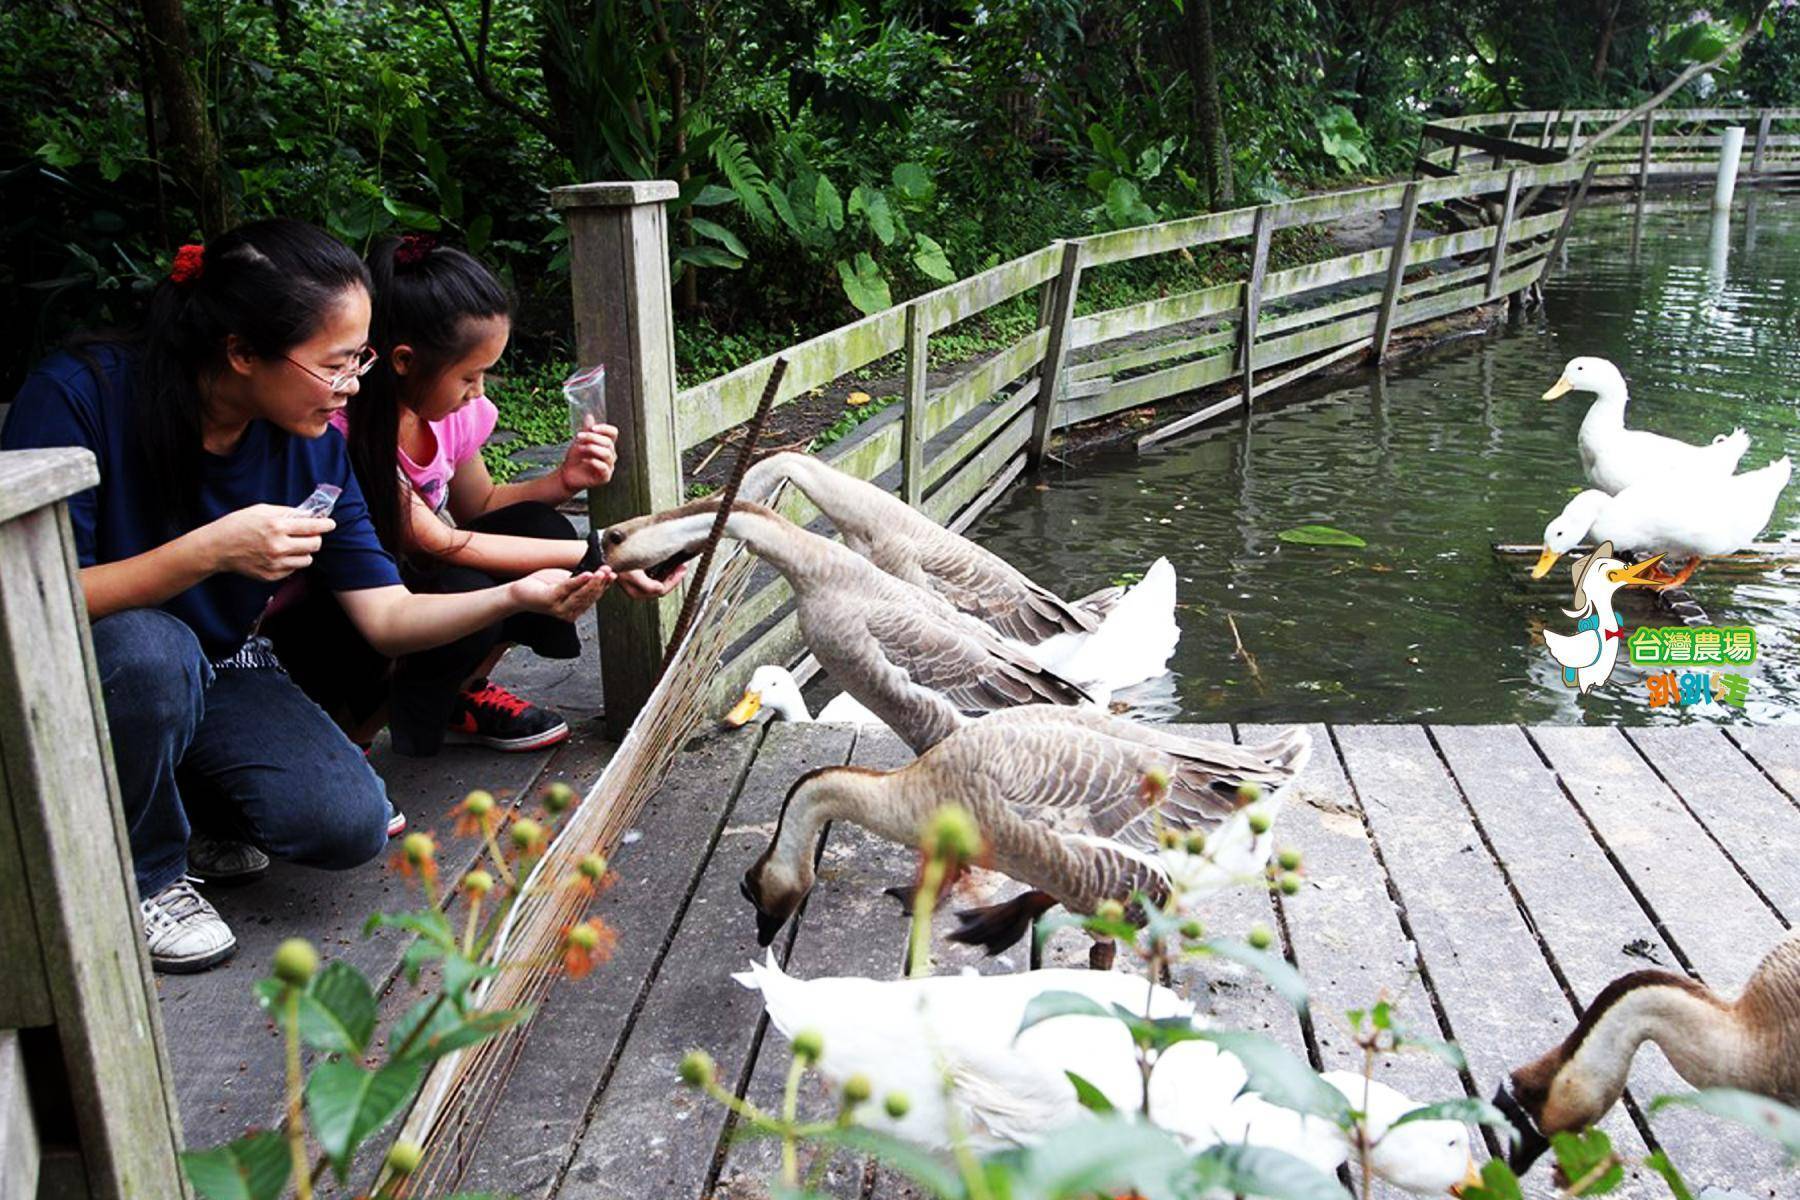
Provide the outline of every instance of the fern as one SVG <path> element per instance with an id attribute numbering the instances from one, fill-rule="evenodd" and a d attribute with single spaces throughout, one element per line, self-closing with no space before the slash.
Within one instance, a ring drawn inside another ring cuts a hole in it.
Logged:
<path id="1" fill-rule="evenodd" d="M 747 145 L 739 135 L 729 130 L 721 130 L 711 147 L 711 157 L 724 175 L 745 211 L 760 231 L 767 232 L 773 228 L 775 219 L 765 199 L 767 181 L 761 169 L 752 159 Z"/>

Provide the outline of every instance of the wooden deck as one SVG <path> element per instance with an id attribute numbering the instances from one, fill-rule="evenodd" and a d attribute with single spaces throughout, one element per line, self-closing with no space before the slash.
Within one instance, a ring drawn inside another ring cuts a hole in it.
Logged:
<path id="1" fill-rule="evenodd" d="M 1313 987 L 1312 1016 L 1302 1022 L 1251 973 L 1210 961 L 1179 980 L 1221 1023 L 1269 1032 L 1324 1068 L 1357 1066 L 1342 1014 L 1387 993 L 1406 1025 L 1465 1048 L 1467 1075 L 1419 1053 L 1383 1066 L 1380 1075 L 1421 1100 L 1492 1091 L 1501 1074 L 1562 1038 L 1580 1005 L 1617 974 L 1658 964 L 1734 991 L 1800 910 L 1800 728 L 1688 726 L 1657 729 L 1373 726 L 1314 727 L 1315 753 L 1299 795 L 1278 817 L 1277 835 L 1305 853 L 1305 887 L 1292 899 L 1248 891 L 1220 899 L 1207 918 L 1215 934 L 1268 924 Z M 768 841 L 787 788 L 802 770 L 831 763 L 898 764 L 909 756 L 891 735 L 781 724 L 705 736 L 690 745 L 614 860 L 621 882 L 598 906 L 620 935 L 616 958 L 588 981 L 559 984 L 537 1019 L 501 1104 L 479 1137 L 461 1187 L 529 1198 L 760 1197 L 776 1161 L 771 1145 L 733 1140 L 725 1110 L 678 1086 L 675 1065 L 688 1048 L 706 1048 L 739 1091 L 765 1104 L 776 1099 L 788 1057 L 780 1036 L 765 1036 L 758 997 L 730 980 L 757 951 L 751 910 L 738 894 L 739 877 Z M 302 931 L 374 973 L 393 976 L 401 946 L 395 938 L 360 939 L 360 919 L 397 886 L 374 867 L 342 877 L 290 871 L 219 900 L 245 947 L 226 970 L 160 984 L 189 1145 L 208 1145 L 278 1116 L 279 1044 L 248 994 L 279 938 Z M 882 888 L 912 876 L 913 854 L 841 825 L 828 831 L 816 891 L 776 945 L 792 974 L 898 975 L 906 923 Z M 1650 1047 L 1633 1072 L 1632 1102 L 1606 1123 L 1620 1149 L 1641 1156 L 1651 1138 L 1697 1181 L 1757 1197 L 1793 1196 L 1800 1178 L 1748 1134 L 1691 1113 L 1642 1114 L 1648 1097 L 1684 1086 Z M 470 786 L 526 788 L 553 777 L 591 781 L 609 747 L 585 732 L 552 756 L 449 756 L 423 769 L 383 764 L 417 827 L 448 831 L 444 811 Z M 897 1200 L 909 1190 L 873 1166 L 842 1157 L 828 1177 L 829 1194 Z M 939 939 L 939 969 L 1020 970 L 1022 955 L 984 961 Z M 1085 962 L 1083 941 L 1067 930 L 1050 946 L 1050 959 Z M 1194 726 L 1208 735 L 1256 740 L 1266 729 Z M 1621 1195 L 1665 1195 L 1660 1184 L 1634 1180 Z M 1538 1169 L 1529 1194 L 1550 1195 L 1547 1167 Z"/>

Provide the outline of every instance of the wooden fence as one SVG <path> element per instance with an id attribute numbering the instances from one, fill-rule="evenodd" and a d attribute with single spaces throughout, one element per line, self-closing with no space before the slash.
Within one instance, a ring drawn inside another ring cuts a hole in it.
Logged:
<path id="1" fill-rule="evenodd" d="M 1745 160 L 1739 173 L 1755 178 L 1800 173 L 1800 108 L 1732 109 L 1710 108 L 1673 109 L 1664 107 L 1648 113 L 1596 148 L 1588 144 L 1596 135 L 1628 115 L 1628 110 L 1594 109 L 1481 114 L 1443 120 L 1424 126 L 1418 166 L 1420 174 L 1445 175 L 1479 162 L 1491 170 L 1497 142 L 1502 160 L 1537 162 L 1545 152 L 1594 159 L 1597 178 L 1603 182 L 1629 181 L 1642 186 L 1655 179 L 1712 174 L 1717 167 L 1723 127 L 1740 125 L 1746 129 Z"/>
<path id="2" fill-rule="evenodd" d="M 822 455 L 843 471 L 880 482 L 942 522 L 965 526 L 1045 453 L 1055 430 L 1224 384 L 1228 393 L 1142 443 L 1254 405 L 1256 398 L 1352 354 L 1382 359 L 1394 331 L 1517 294 L 1538 280 L 1566 235 L 1573 213 L 1595 178 L 1711 172 L 1718 138 L 1704 130 L 1728 119 L 1757 125 L 1751 172 L 1800 169 L 1800 135 L 1783 131 L 1800 109 L 1662 111 L 1646 122 L 1652 170 L 1628 156 L 1623 134 L 1584 155 L 1581 140 L 1622 114 L 1603 110 L 1470 116 L 1427 126 L 1414 181 L 1347 190 L 1062 241 L 790 347 L 780 404 L 880 364 L 901 379 L 901 402 Z M 671 506 L 683 499 L 682 454 L 742 426 L 752 415 L 774 356 L 683 388 L 675 380 L 664 201 L 676 193 L 673 183 L 590 184 L 557 190 L 553 200 L 569 219 L 578 340 L 582 361 L 609 364 L 609 409 L 622 430 L 618 484 L 594 494 L 595 523 Z M 653 684 L 674 608 L 615 602 L 601 613 L 601 654 L 609 723 L 622 729 Z M 1241 267 L 1229 280 L 1114 308 L 1084 312 L 1082 282 L 1091 272 L 1157 256 L 1188 256 L 1235 254 Z M 732 620 L 733 647 L 715 685 L 721 698 L 739 687 L 756 664 L 792 661 L 801 649 L 786 583 L 775 578 L 752 595 Z M 1030 292 L 1038 298 L 1032 331 L 937 386 L 928 386 L 933 338 Z M 1341 253 L 1316 231 L 1348 216 L 1381 217 L 1383 235 L 1373 247 Z M 787 514 L 805 523 L 818 514 L 796 497 Z M 1281 266 L 1271 265 L 1271 248 L 1286 230 L 1286 234 Z"/>
<path id="3" fill-rule="evenodd" d="M 0 879 L 0 1151 L 0 1197 L 182 1197 L 188 1193 L 176 1159 L 181 1135 L 156 996 L 137 912 L 130 855 L 65 500 L 99 481 L 94 457 L 83 448 L 0 453 Z"/>

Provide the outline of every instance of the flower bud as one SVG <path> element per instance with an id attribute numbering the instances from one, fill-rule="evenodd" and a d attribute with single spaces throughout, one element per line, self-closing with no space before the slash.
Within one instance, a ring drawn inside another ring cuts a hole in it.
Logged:
<path id="1" fill-rule="evenodd" d="M 522 850 L 528 850 L 537 844 L 543 836 L 543 828 L 536 820 L 521 817 L 512 824 L 510 836 L 514 846 Z"/>
<path id="2" fill-rule="evenodd" d="M 891 1119 L 898 1120 L 903 1119 L 910 1110 L 910 1099 L 905 1092 L 894 1091 L 886 1094 L 883 1101 L 883 1106 L 886 1113 Z"/>
<path id="3" fill-rule="evenodd" d="M 1180 932 L 1183 937 L 1190 940 L 1198 940 L 1206 936 L 1202 923 L 1194 919 L 1189 919 L 1184 921 L 1180 927 Z"/>
<path id="4" fill-rule="evenodd" d="M 1164 828 L 1159 835 L 1159 842 L 1164 849 L 1173 850 L 1181 847 L 1183 840 L 1179 831 L 1171 828 Z"/>
<path id="5" fill-rule="evenodd" d="M 488 894 L 493 889 L 495 882 L 494 878 L 488 871 L 478 869 L 467 872 L 463 879 L 463 887 L 472 897 L 482 897 Z"/>
<path id="6" fill-rule="evenodd" d="M 800 1030 L 793 1039 L 792 1046 L 795 1056 L 805 1065 L 816 1063 L 823 1053 L 823 1035 L 815 1029 Z"/>
<path id="7" fill-rule="evenodd" d="M 1140 787 L 1140 798 L 1147 804 L 1157 803 L 1167 794 L 1171 784 L 1171 778 L 1168 769 L 1159 766 L 1149 768 L 1144 772 Z"/>
<path id="8" fill-rule="evenodd" d="M 608 868 L 608 862 L 604 856 L 597 854 L 588 854 L 581 859 L 579 865 L 580 874 L 591 881 L 598 882 L 605 876 Z"/>
<path id="9" fill-rule="evenodd" d="M 1252 832 L 1257 835 L 1265 834 L 1272 828 L 1272 819 L 1266 811 L 1258 809 L 1252 811 L 1248 816 L 1248 825 Z"/>
<path id="10" fill-rule="evenodd" d="M 844 1083 L 843 1092 L 845 1101 L 852 1105 L 860 1104 L 869 1100 L 872 1095 L 872 1082 L 866 1074 L 859 1073 L 851 1075 Z"/>
<path id="11" fill-rule="evenodd" d="M 464 810 L 471 815 L 477 817 L 483 817 L 493 811 L 496 802 L 491 793 L 485 790 L 478 789 L 470 792 L 465 798 L 463 805 Z"/>
<path id="12" fill-rule="evenodd" d="M 1294 896 L 1300 891 L 1301 881 L 1297 875 L 1290 873 L 1285 873 L 1279 878 L 1278 885 L 1283 895 Z"/>
<path id="13" fill-rule="evenodd" d="M 573 804 L 575 797 L 573 790 L 566 782 L 558 781 L 549 785 L 545 790 L 543 799 L 546 811 L 553 815 L 558 815 L 564 812 Z"/>
<path id="14" fill-rule="evenodd" d="M 1293 871 L 1298 870 L 1302 862 L 1302 856 L 1299 850 L 1288 846 L 1280 851 L 1277 858 L 1279 866 L 1286 871 Z"/>
<path id="15" fill-rule="evenodd" d="M 422 1147 L 414 1142 L 402 1140 L 395 1142 L 389 1150 L 386 1159 L 386 1165 L 401 1176 L 409 1175 L 418 1169 L 423 1157 Z"/>
<path id="16" fill-rule="evenodd" d="M 278 945 L 273 960 L 273 973 L 278 980 L 292 987 L 304 987 L 316 973 L 319 963 L 317 951 L 310 942 L 302 938 L 289 938 Z"/>
<path id="17" fill-rule="evenodd" d="M 1258 923 L 1249 930 L 1246 936 L 1247 943 L 1253 948 L 1259 950 L 1267 950 L 1273 945 L 1274 937 L 1270 929 L 1265 925 Z"/>
<path id="18" fill-rule="evenodd" d="M 1189 834 L 1185 841 L 1185 848 L 1190 855 L 1200 855 L 1206 853 L 1207 839 L 1204 833 L 1195 832 Z"/>
<path id="19" fill-rule="evenodd" d="M 1240 806 L 1248 805 L 1257 801 L 1262 797 L 1262 789 L 1258 784 L 1251 782 L 1242 782 L 1237 789 L 1237 801 Z"/>
<path id="20" fill-rule="evenodd" d="M 1125 915 L 1124 905 L 1116 899 L 1105 899 L 1096 907 L 1094 915 L 1101 919 L 1109 921 L 1119 921 L 1124 919 Z"/>
<path id="21" fill-rule="evenodd" d="M 586 951 L 593 951 L 600 943 L 600 932 L 592 923 L 582 923 L 572 927 L 567 934 L 567 940 L 572 945 Z"/>
<path id="22" fill-rule="evenodd" d="M 415 832 L 407 835 L 402 842 L 402 852 L 406 862 L 415 867 L 421 866 L 434 858 L 436 849 L 435 843 L 429 834 L 422 832 Z"/>
<path id="23" fill-rule="evenodd" d="M 980 853 L 982 841 L 980 832 L 972 816 L 962 806 L 946 805 L 937 810 L 928 823 L 925 838 L 925 848 L 936 857 L 952 857 L 964 860 L 972 859 Z"/>
<path id="24" fill-rule="evenodd" d="M 696 1049 L 688 1052 L 681 1061 L 678 1070 L 679 1076 L 683 1084 L 692 1088 L 698 1088 L 713 1080 L 715 1073 L 715 1064 L 710 1055 L 703 1050 Z"/>

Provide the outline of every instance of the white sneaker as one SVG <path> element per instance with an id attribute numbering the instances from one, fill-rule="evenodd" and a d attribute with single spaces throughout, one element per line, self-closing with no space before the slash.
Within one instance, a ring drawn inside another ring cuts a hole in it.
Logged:
<path id="1" fill-rule="evenodd" d="M 231 957 L 237 950 L 236 938 L 214 908 L 194 890 L 192 877 L 183 877 L 153 896 L 140 902 L 141 917 L 154 971 L 170 973 L 192 973 L 205 970 Z"/>
<path id="2" fill-rule="evenodd" d="M 257 847 L 245 842 L 195 834 L 190 838 L 187 850 L 188 874 L 204 883 L 230 885 L 250 882 L 266 874 L 270 867 L 270 857 Z"/>

